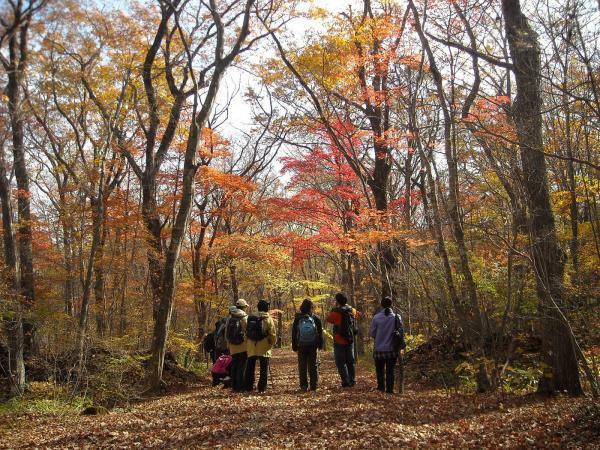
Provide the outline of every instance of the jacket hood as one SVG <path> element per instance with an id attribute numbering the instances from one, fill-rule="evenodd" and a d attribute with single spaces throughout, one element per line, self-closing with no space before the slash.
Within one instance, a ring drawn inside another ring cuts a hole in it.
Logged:
<path id="1" fill-rule="evenodd" d="M 234 307 L 230 307 L 229 311 L 231 316 L 234 317 L 238 318 L 242 318 L 247 316 L 247 313 L 244 311 L 238 308 Z"/>

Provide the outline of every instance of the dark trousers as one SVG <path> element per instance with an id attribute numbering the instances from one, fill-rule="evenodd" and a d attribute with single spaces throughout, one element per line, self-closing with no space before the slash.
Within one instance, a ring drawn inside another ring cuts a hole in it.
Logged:
<path id="1" fill-rule="evenodd" d="M 244 374 L 246 366 L 247 354 L 246 352 L 241 352 L 232 355 L 232 361 L 230 365 L 230 376 L 232 384 L 233 391 L 242 391 L 244 387 Z"/>
<path id="2" fill-rule="evenodd" d="M 334 359 L 342 382 L 342 386 L 353 386 L 355 383 L 355 364 L 353 344 L 346 345 L 334 344 Z"/>
<path id="3" fill-rule="evenodd" d="M 308 347 L 298 347 L 298 364 L 300 387 L 303 390 L 307 390 L 309 386 L 308 382 L 308 378 L 310 378 L 310 390 L 316 390 L 318 382 L 318 351 L 316 346 L 310 346 Z"/>
<path id="4" fill-rule="evenodd" d="M 259 392 L 264 392 L 267 386 L 268 372 L 269 362 L 270 358 L 261 356 L 250 356 L 248 360 L 246 368 L 245 385 L 245 389 L 248 391 L 252 391 L 254 388 L 255 370 L 257 358 L 259 360 L 260 370 L 259 378 L 257 388 Z"/>
<path id="5" fill-rule="evenodd" d="M 377 380 L 377 389 L 381 391 L 385 391 L 389 393 L 393 393 L 394 389 L 394 371 L 396 363 L 396 358 L 387 358 L 385 359 L 375 359 L 375 364 Z"/>
<path id="6" fill-rule="evenodd" d="M 217 386 L 219 383 L 220 378 L 219 375 L 213 374 L 212 375 L 212 384 L 213 386 Z M 210 355 L 211 361 L 213 365 L 218 357 L 217 354 L 216 350 L 214 350 L 209 353 Z"/>

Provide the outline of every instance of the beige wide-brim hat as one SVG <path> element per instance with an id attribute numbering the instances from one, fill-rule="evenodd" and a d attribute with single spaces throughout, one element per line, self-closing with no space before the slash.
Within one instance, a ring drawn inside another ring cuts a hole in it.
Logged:
<path id="1" fill-rule="evenodd" d="M 240 299 L 236 302 L 236 306 L 239 308 L 244 308 L 249 306 L 249 305 L 244 299 Z"/>

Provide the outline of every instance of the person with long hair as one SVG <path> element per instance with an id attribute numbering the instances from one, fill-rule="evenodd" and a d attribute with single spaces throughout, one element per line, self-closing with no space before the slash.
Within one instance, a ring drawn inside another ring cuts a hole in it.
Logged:
<path id="1" fill-rule="evenodd" d="M 310 389 L 313 391 L 317 389 L 318 379 L 318 350 L 323 348 L 323 340 L 322 323 L 320 317 L 313 312 L 314 306 L 313 302 L 309 299 L 304 299 L 300 307 L 300 312 L 296 314 L 292 328 L 292 347 L 293 351 L 298 353 L 298 364 L 300 388 L 304 392 L 308 391 L 310 381 Z"/>
<path id="2" fill-rule="evenodd" d="M 373 355 L 375 363 L 377 379 L 377 389 L 383 392 L 394 393 L 394 371 L 398 355 L 399 349 L 394 342 L 394 334 L 401 326 L 401 320 L 400 315 L 395 313 L 392 309 L 392 299 L 389 297 L 384 297 L 381 301 L 381 305 L 382 309 L 373 318 L 370 329 L 370 336 L 375 339 L 375 342 Z"/>

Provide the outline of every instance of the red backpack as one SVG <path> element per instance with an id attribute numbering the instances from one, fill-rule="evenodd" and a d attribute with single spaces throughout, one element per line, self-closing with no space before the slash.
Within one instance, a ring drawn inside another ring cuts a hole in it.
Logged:
<path id="1" fill-rule="evenodd" d="M 228 375 L 228 368 L 231 363 L 232 359 L 231 355 L 225 354 L 219 356 L 213 365 L 211 372 L 216 375 Z"/>

